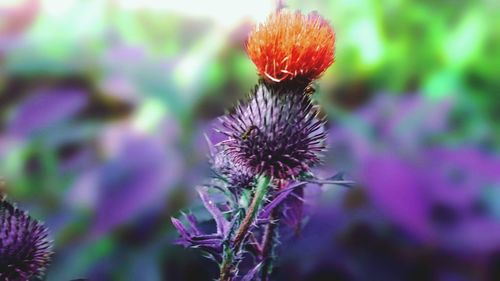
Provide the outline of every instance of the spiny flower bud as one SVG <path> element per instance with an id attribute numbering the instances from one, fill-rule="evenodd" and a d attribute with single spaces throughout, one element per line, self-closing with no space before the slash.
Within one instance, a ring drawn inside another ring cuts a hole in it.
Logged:
<path id="1" fill-rule="evenodd" d="M 266 22 L 259 25 L 251 32 L 247 41 L 246 50 L 248 55 L 256 66 L 259 74 L 268 81 L 273 82 L 281 82 L 287 80 L 304 80 L 307 82 L 317 79 L 334 61 L 334 53 L 335 35 L 333 30 L 326 20 L 316 13 L 312 13 L 306 16 L 298 12 L 293 13 L 281 10 L 268 18 Z"/>
<path id="2" fill-rule="evenodd" d="M 0 280 L 29 280 L 32 278 L 41 276 L 49 262 L 51 254 L 51 244 L 48 238 L 48 232 L 46 227 L 39 222 L 29 217 L 27 213 L 18 209 L 0 197 Z"/>
<path id="3" fill-rule="evenodd" d="M 252 93 L 249 101 L 237 106 L 234 113 L 223 117 L 221 121 L 224 128 L 221 132 L 229 138 L 220 144 L 226 157 L 235 163 L 249 170 L 254 175 L 262 174 L 279 179 L 293 179 L 305 172 L 309 172 L 311 167 L 320 162 L 319 153 L 325 149 L 324 142 L 325 138 L 324 121 L 317 118 L 318 109 L 312 102 L 309 95 L 299 94 L 292 90 L 284 88 L 275 88 L 268 86 L 264 83 L 259 83 Z"/>
<path id="4" fill-rule="evenodd" d="M 227 182 L 229 189 L 237 194 L 241 188 L 252 188 L 255 183 L 255 175 L 247 167 L 233 162 L 231 158 L 228 158 L 223 148 L 219 148 L 217 153 L 211 158 L 212 166 L 213 170 L 221 177 Z"/>

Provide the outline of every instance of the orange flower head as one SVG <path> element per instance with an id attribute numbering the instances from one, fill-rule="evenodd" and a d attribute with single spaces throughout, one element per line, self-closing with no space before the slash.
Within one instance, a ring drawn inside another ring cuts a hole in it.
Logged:
<path id="1" fill-rule="evenodd" d="M 297 78 L 311 81 L 318 78 L 334 62 L 334 53 L 335 35 L 333 30 L 327 21 L 315 12 L 308 15 L 304 15 L 299 12 L 294 13 L 282 10 L 269 16 L 267 21 L 257 26 L 251 33 L 247 41 L 246 48 L 247 54 L 256 66 L 259 74 L 268 81 L 275 82 L 289 81 Z"/>

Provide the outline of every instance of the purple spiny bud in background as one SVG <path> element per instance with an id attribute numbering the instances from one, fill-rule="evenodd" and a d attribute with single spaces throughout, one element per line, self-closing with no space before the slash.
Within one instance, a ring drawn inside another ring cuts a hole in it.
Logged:
<path id="1" fill-rule="evenodd" d="M 229 138 L 220 144 L 224 157 L 231 159 L 235 165 L 247 168 L 253 175 L 262 174 L 279 179 L 293 179 L 303 173 L 309 172 L 311 167 L 320 162 L 319 155 L 325 148 L 325 142 L 324 121 L 317 118 L 318 109 L 312 102 L 309 95 L 301 91 L 297 92 L 286 88 L 270 87 L 263 83 L 259 83 L 251 94 L 250 101 L 237 106 L 234 113 L 223 117 L 221 121 L 224 128 L 221 132 Z"/>
<path id="2" fill-rule="evenodd" d="M 211 160 L 212 168 L 219 178 L 221 178 L 227 185 L 229 190 L 238 195 L 240 188 L 250 188 L 254 187 L 255 183 L 255 176 L 249 168 L 243 165 L 239 164 L 233 162 L 231 158 L 228 158 L 225 152 L 224 148 L 220 149 L 216 149 L 219 150 L 212 156 Z"/>
<path id="3" fill-rule="evenodd" d="M 18 209 L 0 197 L 0 280 L 28 280 L 42 275 L 50 260 L 51 253 L 51 244 L 48 238 L 48 231 L 46 227 L 39 222 L 29 217 L 27 213 Z"/>

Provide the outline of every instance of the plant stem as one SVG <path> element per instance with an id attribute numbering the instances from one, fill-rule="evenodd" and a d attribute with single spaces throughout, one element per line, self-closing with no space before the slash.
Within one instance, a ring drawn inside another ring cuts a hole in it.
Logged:
<path id="1" fill-rule="evenodd" d="M 232 277 L 233 256 L 226 256 L 225 254 L 220 270 L 220 281 L 231 281 Z"/>
<path id="2" fill-rule="evenodd" d="M 248 231 L 253 222 L 267 192 L 270 181 L 269 177 L 262 176 L 258 180 L 254 196 L 245 216 L 236 233 L 236 235 L 230 247 L 225 249 L 225 252 L 223 256 L 223 260 L 220 269 L 220 281 L 231 281 L 234 269 L 234 258 L 239 255 L 243 243 L 246 237 L 247 237 Z"/>
<path id="3" fill-rule="evenodd" d="M 274 247 L 274 243 L 275 235 L 277 230 L 278 222 L 274 222 L 278 217 L 278 210 L 276 207 L 273 211 L 270 217 L 270 221 L 265 230 L 262 242 L 263 242 L 262 254 L 262 258 L 263 264 L 261 274 L 261 281 L 268 281 L 269 276 L 272 271 L 272 262 L 274 257 L 271 253 Z"/>

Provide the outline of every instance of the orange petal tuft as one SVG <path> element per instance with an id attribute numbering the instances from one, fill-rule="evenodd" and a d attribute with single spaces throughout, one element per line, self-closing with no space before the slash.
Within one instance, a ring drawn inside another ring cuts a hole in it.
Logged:
<path id="1" fill-rule="evenodd" d="M 268 81 L 279 82 L 286 80 L 292 80 L 296 78 L 309 80 L 311 81 L 318 78 L 334 62 L 334 54 L 335 34 L 328 22 L 316 13 L 312 13 L 308 15 L 304 15 L 299 12 L 292 13 L 282 10 L 270 16 L 265 23 L 258 25 L 251 33 L 247 41 L 246 48 L 247 53 L 250 58 L 255 64 L 260 75 Z"/>

